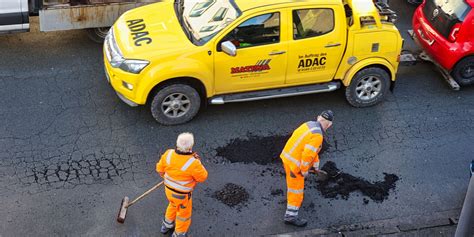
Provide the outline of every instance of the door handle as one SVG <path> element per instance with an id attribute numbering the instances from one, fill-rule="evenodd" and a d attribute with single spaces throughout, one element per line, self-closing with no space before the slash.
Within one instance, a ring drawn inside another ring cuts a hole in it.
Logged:
<path id="1" fill-rule="evenodd" d="M 285 51 L 273 51 L 268 54 L 270 55 L 279 55 L 284 54 L 287 52 Z"/>
<path id="2" fill-rule="evenodd" d="M 334 43 L 332 44 L 328 44 L 325 46 L 326 48 L 335 47 L 341 46 L 341 43 Z"/>

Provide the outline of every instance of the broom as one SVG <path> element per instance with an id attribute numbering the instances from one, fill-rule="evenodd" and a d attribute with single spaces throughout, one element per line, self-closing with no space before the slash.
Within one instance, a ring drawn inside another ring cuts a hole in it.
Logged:
<path id="1" fill-rule="evenodd" d="M 153 187 L 135 199 L 133 201 L 129 202 L 129 199 L 126 195 L 122 200 L 122 201 L 118 214 L 117 218 L 117 222 L 122 223 L 124 223 L 128 208 L 137 202 L 144 197 L 158 188 L 162 185 L 163 185 L 163 181 L 160 182 Z"/>

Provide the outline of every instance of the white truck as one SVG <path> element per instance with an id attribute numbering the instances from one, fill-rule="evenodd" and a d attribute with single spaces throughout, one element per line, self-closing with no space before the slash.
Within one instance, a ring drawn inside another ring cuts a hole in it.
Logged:
<path id="1" fill-rule="evenodd" d="M 39 15 L 39 21 L 40 31 L 44 32 L 61 30 L 82 29 L 86 29 L 90 38 L 95 41 L 102 43 L 109 28 L 121 14 L 130 9 L 147 4 L 160 1 L 161 0 L 0 0 L 0 34 L 19 32 L 26 32 L 30 30 L 29 19 L 30 16 Z"/>

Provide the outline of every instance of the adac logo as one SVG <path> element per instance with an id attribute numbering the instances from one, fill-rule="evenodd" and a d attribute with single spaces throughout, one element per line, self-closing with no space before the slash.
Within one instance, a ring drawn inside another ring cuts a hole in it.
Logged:
<path id="1" fill-rule="evenodd" d="M 235 67 L 231 68 L 231 74 L 243 73 L 252 72 L 257 72 L 266 71 L 271 69 L 269 65 L 271 59 L 263 59 L 265 60 L 260 60 L 254 65 L 247 66 Z"/>

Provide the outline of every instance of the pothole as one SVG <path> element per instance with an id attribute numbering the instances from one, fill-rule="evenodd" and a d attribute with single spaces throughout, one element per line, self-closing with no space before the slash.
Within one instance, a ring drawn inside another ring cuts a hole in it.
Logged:
<path id="1" fill-rule="evenodd" d="M 336 198 L 339 196 L 347 200 L 351 192 L 359 191 L 364 195 L 376 202 L 383 202 L 389 195 L 389 191 L 396 188 L 396 183 L 399 179 L 398 175 L 384 173 L 384 181 L 370 182 L 360 177 L 356 177 L 350 174 L 344 173 L 339 170 L 334 162 L 327 161 L 321 169 L 328 173 L 328 177 L 326 180 L 318 181 L 317 188 L 325 198 Z M 367 204 L 368 200 L 364 198 L 364 203 Z"/>
<path id="2" fill-rule="evenodd" d="M 247 202 L 249 198 L 249 194 L 246 189 L 239 185 L 231 183 L 227 183 L 221 190 L 216 191 L 213 195 L 213 197 L 230 207 L 233 207 L 243 203 Z"/>
<path id="3" fill-rule="evenodd" d="M 239 138 L 233 139 L 226 145 L 222 147 L 219 147 L 216 149 L 217 155 L 226 159 L 233 163 L 238 162 L 246 163 L 250 163 L 255 162 L 255 163 L 263 165 L 280 161 L 279 157 L 286 143 L 290 136 L 286 135 L 260 136 L 250 135 L 247 139 L 243 139 Z"/>

